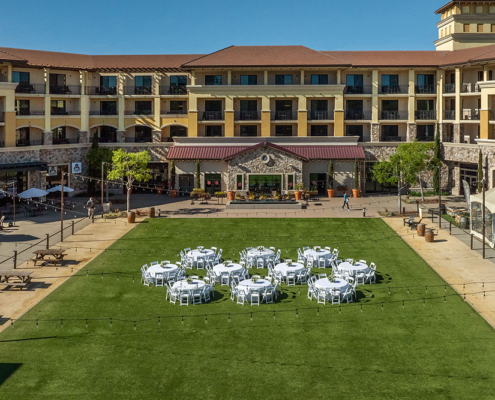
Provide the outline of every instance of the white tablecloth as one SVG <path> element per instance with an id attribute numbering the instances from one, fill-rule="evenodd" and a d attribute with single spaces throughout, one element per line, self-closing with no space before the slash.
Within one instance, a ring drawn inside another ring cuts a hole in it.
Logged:
<path id="1" fill-rule="evenodd" d="M 285 278 L 286 277 L 288 272 L 292 272 L 296 274 L 296 276 L 302 271 L 304 270 L 305 266 L 302 264 L 293 262 L 290 266 L 286 266 L 288 265 L 286 263 L 282 263 L 278 264 L 275 266 L 275 270 L 281 272 L 283 277 Z"/>
<path id="2" fill-rule="evenodd" d="M 324 279 L 320 279 L 315 282 L 315 287 L 322 290 L 324 289 L 327 293 L 333 290 L 340 290 L 342 294 L 343 294 L 346 289 L 346 288 L 350 286 L 347 281 L 343 280 L 344 279 L 337 278 L 332 282 L 330 282 L 328 278 L 322 278 Z"/>
<path id="3" fill-rule="evenodd" d="M 187 254 L 188 259 L 192 259 L 194 264 L 195 265 L 196 265 L 197 259 L 198 257 L 202 257 L 206 260 L 207 260 L 214 257 L 215 256 L 215 252 L 213 250 L 209 249 L 203 249 L 201 253 L 198 249 L 190 250 Z"/>
<path id="4" fill-rule="evenodd" d="M 170 273 L 177 273 L 179 269 L 178 265 L 172 264 L 168 264 L 164 266 L 157 264 L 159 265 L 154 265 L 149 267 L 148 270 L 149 275 L 154 278 L 156 273 L 164 273 L 165 277 L 165 279 L 169 272 Z"/>
<path id="5" fill-rule="evenodd" d="M 325 259 L 325 266 L 329 266 L 329 260 L 331 260 L 333 256 L 331 251 L 324 249 L 317 251 L 313 249 L 309 249 L 304 251 L 304 255 L 306 258 L 310 256 L 313 258 L 314 265 L 316 266 L 320 257 L 324 257 Z"/>
<path id="6" fill-rule="evenodd" d="M 232 273 L 242 272 L 243 268 L 240 264 L 232 263 L 228 264 L 226 267 L 224 263 L 216 265 L 213 268 L 214 274 L 215 272 L 216 277 L 220 277 L 223 273 L 227 273 L 230 275 L 234 274 Z"/>
<path id="7" fill-rule="evenodd" d="M 246 293 L 248 293 L 253 290 L 257 290 L 261 291 L 272 286 L 272 283 L 268 280 L 264 279 L 260 279 L 255 283 L 253 283 L 251 279 L 247 279 L 240 282 L 238 286 L 238 290 L 242 290 Z"/>
<path id="8" fill-rule="evenodd" d="M 191 291 L 203 289 L 206 285 L 204 281 L 200 280 L 193 280 L 192 283 L 188 284 L 186 280 L 182 280 L 175 283 L 174 282 L 173 288 L 177 288 L 181 290 L 182 291 Z"/>
<path id="9" fill-rule="evenodd" d="M 357 262 L 356 262 L 354 266 L 347 262 L 343 262 L 338 265 L 339 270 L 345 271 L 351 276 L 353 276 L 357 273 L 367 273 L 371 270 L 369 268 L 366 264 Z"/>
<path id="10" fill-rule="evenodd" d="M 265 266 L 268 259 L 270 257 L 275 255 L 274 251 L 270 249 L 259 250 L 255 249 L 252 249 L 247 252 L 247 257 L 249 258 L 253 257 L 254 258 L 253 263 L 253 265 L 256 265 L 256 260 L 259 258 L 263 258 Z"/>

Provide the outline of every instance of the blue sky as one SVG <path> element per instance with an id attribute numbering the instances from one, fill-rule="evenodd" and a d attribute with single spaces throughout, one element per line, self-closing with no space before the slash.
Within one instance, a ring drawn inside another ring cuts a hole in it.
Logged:
<path id="1" fill-rule="evenodd" d="M 437 37 L 436 23 L 440 19 L 433 12 L 448 1 L 430 0 L 405 1 L 401 0 L 308 0 L 144 0 L 140 1 L 118 0 L 20 0 L 3 2 L 0 29 L 0 46 L 92 54 L 195 54 L 212 52 L 231 45 L 304 45 L 317 50 L 434 50 L 433 42 Z"/>

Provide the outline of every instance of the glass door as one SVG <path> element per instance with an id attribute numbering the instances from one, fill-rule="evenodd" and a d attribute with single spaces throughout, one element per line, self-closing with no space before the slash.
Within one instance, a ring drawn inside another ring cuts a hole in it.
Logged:
<path id="1" fill-rule="evenodd" d="M 205 174 L 205 190 L 206 192 L 211 194 L 212 195 L 216 192 L 222 191 L 221 190 L 221 174 L 207 174 L 209 173 Z"/>
<path id="2" fill-rule="evenodd" d="M 318 192 L 318 195 L 323 195 L 326 193 L 327 179 L 327 174 L 323 173 L 311 173 L 310 176 L 310 191 L 313 192 Z"/>

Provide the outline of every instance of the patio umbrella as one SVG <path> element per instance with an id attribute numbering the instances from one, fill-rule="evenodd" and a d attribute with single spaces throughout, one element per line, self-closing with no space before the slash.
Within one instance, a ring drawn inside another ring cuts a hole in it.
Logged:
<path id="1" fill-rule="evenodd" d="M 49 193 L 46 191 L 41 189 L 35 188 L 31 188 L 27 190 L 20 193 L 19 196 L 20 197 L 26 199 L 43 197 L 47 195 Z"/>
<path id="2" fill-rule="evenodd" d="M 47 190 L 47 191 L 51 193 L 52 192 L 61 192 L 62 190 L 62 186 L 60 185 L 58 185 L 54 187 Z M 63 189 L 64 193 L 71 192 L 72 192 L 75 190 L 66 186 L 64 186 Z"/>

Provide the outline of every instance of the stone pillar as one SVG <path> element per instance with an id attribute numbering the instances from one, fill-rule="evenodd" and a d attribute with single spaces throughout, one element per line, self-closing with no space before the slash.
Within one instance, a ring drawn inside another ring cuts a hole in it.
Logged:
<path id="1" fill-rule="evenodd" d="M 44 131 L 43 134 L 43 145 L 51 145 L 53 144 L 53 140 L 52 138 L 53 136 L 52 131 Z"/>
<path id="2" fill-rule="evenodd" d="M 439 123 L 438 126 L 439 131 L 440 135 L 440 141 L 442 142 L 447 141 L 448 136 L 449 134 L 447 126 L 445 123 Z M 436 126 L 435 128 L 435 136 L 436 134 Z"/>
<path id="3" fill-rule="evenodd" d="M 89 131 L 85 130 L 87 131 L 80 131 L 79 134 L 79 143 L 83 144 L 91 142 L 89 140 Z"/>
<path id="4" fill-rule="evenodd" d="M 124 143 L 125 141 L 125 131 L 118 130 L 116 133 L 117 133 L 117 143 Z"/>
<path id="5" fill-rule="evenodd" d="M 413 142 L 417 137 L 417 124 L 413 123 L 408 123 L 407 126 L 407 136 L 406 141 L 409 142 Z"/>
<path id="6" fill-rule="evenodd" d="M 455 123 L 454 125 L 453 123 L 453 132 L 454 130 L 453 137 L 453 142 L 456 143 L 460 143 L 463 141 L 464 127 L 463 125 L 459 123 Z"/>
<path id="7" fill-rule="evenodd" d="M 460 190 L 462 183 L 460 179 L 460 167 L 458 163 L 455 163 L 453 169 L 453 174 L 454 184 L 455 184 L 452 188 L 452 195 L 460 195 Z"/>
<path id="8" fill-rule="evenodd" d="M 161 141 L 161 130 L 153 130 L 152 133 L 152 142 L 155 143 L 160 143 Z"/>
<path id="9" fill-rule="evenodd" d="M 380 142 L 380 124 L 378 123 L 372 123 L 371 126 L 371 142 Z"/>

